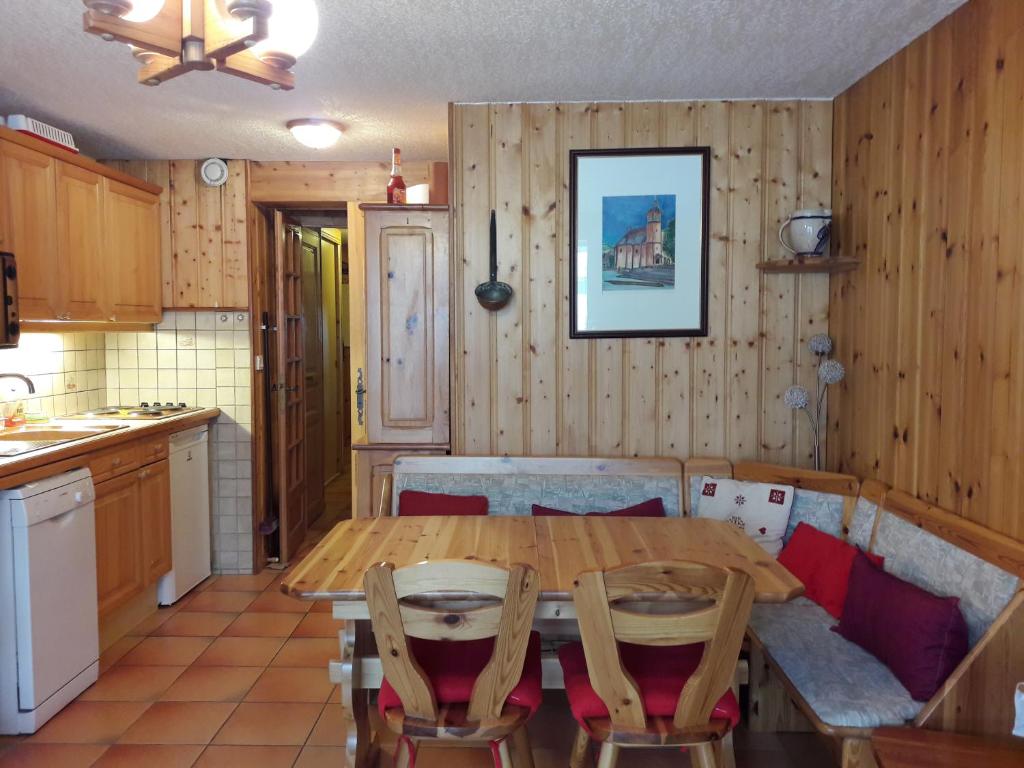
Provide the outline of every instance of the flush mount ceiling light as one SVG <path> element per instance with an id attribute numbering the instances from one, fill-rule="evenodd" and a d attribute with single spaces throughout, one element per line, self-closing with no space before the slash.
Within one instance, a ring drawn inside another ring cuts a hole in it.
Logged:
<path id="1" fill-rule="evenodd" d="M 308 147 L 316 149 L 324 149 L 334 145 L 340 137 L 344 126 L 331 120 L 307 118 L 288 121 L 287 126 L 297 141 Z"/>
<path id="2" fill-rule="evenodd" d="M 268 85 L 273 88 L 289 90 L 294 87 L 294 77 L 290 70 L 298 58 L 312 46 L 318 31 L 318 12 L 314 0 L 82 0 L 87 9 L 84 15 L 84 30 L 108 40 L 116 40 L 130 45 L 134 56 L 142 65 L 139 76 L 140 83 L 153 86 L 193 70 L 217 70 Z"/>

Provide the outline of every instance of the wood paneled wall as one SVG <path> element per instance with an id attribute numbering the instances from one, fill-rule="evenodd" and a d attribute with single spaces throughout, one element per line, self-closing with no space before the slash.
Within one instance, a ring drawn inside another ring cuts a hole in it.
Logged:
<path id="1" fill-rule="evenodd" d="M 199 180 L 198 160 L 153 161 L 107 161 L 124 172 L 162 186 L 161 204 L 163 308 L 221 308 L 244 309 L 249 305 L 247 241 L 246 227 L 246 161 L 228 161 L 229 177 L 223 187 L 209 188 Z"/>
<path id="2" fill-rule="evenodd" d="M 775 236 L 779 223 L 793 208 L 830 205 L 832 112 L 831 102 L 770 102 L 564 103 L 453 105 L 451 112 L 451 169 L 454 193 L 453 398 L 453 450 L 465 454 L 722 455 L 804 465 L 811 459 L 808 433 L 781 401 L 785 388 L 797 380 L 813 384 L 815 373 L 804 340 L 827 327 L 828 279 L 821 275 L 761 275 L 755 263 L 782 255 Z M 711 145 L 711 201 L 710 336 L 692 339 L 569 340 L 568 333 L 568 173 L 570 148 Z M 511 304 L 495 314 L 481 309 L 472 290 L 488 277 L 488 215 L 492 206 L 498 213 L 499 277 L 516 291 Z"/>
<path id="3" fill-rule="evenodd" d="M 840 95 L 835 104 L 835 195 L 840 253 L 865 260 L 862 269 L 832 278 L 831 325 L 840 358 L 850 367 L 849 377 L 832 403 L 830 466 L 878 479 L 1016 538 L 1024 538 L 1024 514 L 1019 503 L 1024 491 L 1024 280 L 1024 3 L 1013 0 L 973 0 Z"/>

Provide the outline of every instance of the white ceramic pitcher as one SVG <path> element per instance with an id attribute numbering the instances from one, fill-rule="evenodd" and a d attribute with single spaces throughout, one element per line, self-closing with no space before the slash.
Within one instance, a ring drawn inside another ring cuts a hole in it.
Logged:
<path id="1" fill-rule="evenodd" d="M 832 215 L 831 209 L 818 208 L 797 210 L 786 219 L 780 227 L 778 236 L 781 244 L 785 249 L 797 256 L 824 256 L 828 243 L 831 229 Z"/>

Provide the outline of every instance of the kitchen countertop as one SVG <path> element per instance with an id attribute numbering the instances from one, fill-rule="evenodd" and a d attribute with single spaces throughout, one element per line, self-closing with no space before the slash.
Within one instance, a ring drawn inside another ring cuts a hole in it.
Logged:
<path id="1" fill-rule="evenodd" d="M 82 465 L 77 459 L 85 455 L 139 439 L 177 432 L 212 421 L 220 414 L 219 408 L 205 408 L 200 410 L 159 420 L 139 421 L 117 420 L 52 419 L 44 424 L 70 428 L 117 424 L 126 426 L 107 433 L 46 447 L 16 457 L 0 457 L 0 489 L 11 488 L 45 476 L 69 470 Z"/>

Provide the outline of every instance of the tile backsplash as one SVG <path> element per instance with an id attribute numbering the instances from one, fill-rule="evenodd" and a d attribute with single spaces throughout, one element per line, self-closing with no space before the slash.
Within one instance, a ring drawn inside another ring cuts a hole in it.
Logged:
<path id="1" fill-rule="evenodd" d="M 24 399 L 26 413 L 41 413 L 47 416 L 61 416 L 105 404 L 106 391 L 104 348 L 104 333 L 23 333 L 18 348 L 0 350 L 0 372 L 24 374 L 32 380 L 36 390 L 35 395 L 28 395 L 25 384 L 15 379 L 0 379 L 0 397 L 5 400 Z"/>
<path id="2" fill-rule="evenodd" d="M 202 407 L 219 407 L 222 412 L 212 427 L 210 440 L 214 571 L 220 573 L 250 573 L 253 565 L 251 399 L 251 354 L 248 313 L 220 311 L 200 312 L 165 312 L 163 322 L 153 331 L 107 333 L 105 340 L 106 400 L 112 404 L 136 404 L 140 402 L 184 402 Z"/>

